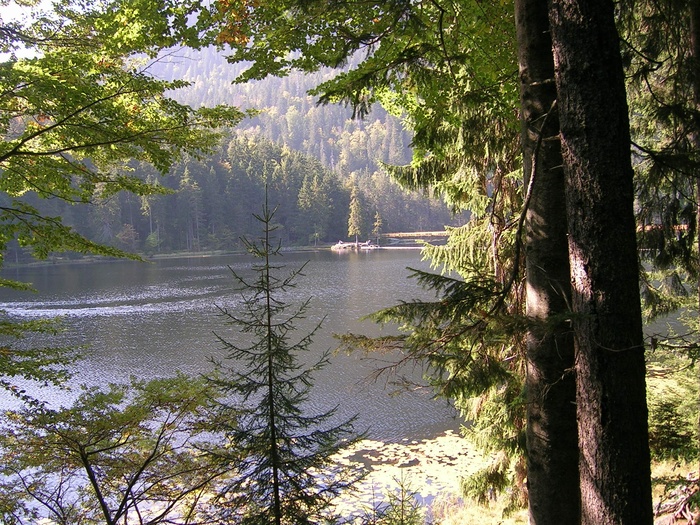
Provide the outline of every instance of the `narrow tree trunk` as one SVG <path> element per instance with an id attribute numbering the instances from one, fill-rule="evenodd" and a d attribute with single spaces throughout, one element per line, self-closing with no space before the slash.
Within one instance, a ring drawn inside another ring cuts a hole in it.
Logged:
<path id="1" fill-rule="evenodd" d="M 573 304 L 575 314 L 577 403 L 579 428 L 581 503 L 581 523 L 595 525 L 643 525 L 652 523 L 652 511 L 645 383 L 645 370 L 633 205 L 633 176 L 630 159 L 630 137 L 624 81 L 612 0 L 550 0 L 550 23 L 555 63 L 563 159 L 567 187 L 566 194 Z"/>
<path id="2" fill-rule="evenodd" d="M 272 491 L 273 495 L 272 510 L 272 516 L 275 525 L 281 525 L 284 517 L 282 513 L 282 491 L 280 481 L 280 474 L 281 460 L 279 452 L 277 412 L 277 407 L 275 403 L 276 396 L 274 391 L 277 382 L 274 376 L 274 361 L 275 345 L 273 340 L 275 336 L 272 312 L 273 311 L 272 284 L 273 280 L 271 273 L 270 252 L 266 251 L 264 255 L 264 262 L 263 279 L 265 299 L 265 317 L 267 361 L 267 388 L 269 431 L 269 457 L 272 468 Z M 265 245 L 267 251 L 271 244 L 269 224 L 266 223 L 265 232 Z M 267 193 L 266 195 L 265 209 L 267 209 Z"/>
<path id="3" fill-rule="evenodd" d="M 521 91 L 521 107 L 523 158 L 525 185 L 530 195 L 526 221 L 527 234 L 526 261 L 527 315 L 533 324 L 527 338 L 527 468 L 530 523 L 536 525 L 579 524 L 580 504 L 574 363 L 574 346 L 570 324 L 564 320 L 569 311 L 571 295 L 567 238 L 564 177 L 559 136 L 559 121 L 555 106 L 556 94 L 553 59 L 546 0 L 516 0 L 515 8 Z"/>

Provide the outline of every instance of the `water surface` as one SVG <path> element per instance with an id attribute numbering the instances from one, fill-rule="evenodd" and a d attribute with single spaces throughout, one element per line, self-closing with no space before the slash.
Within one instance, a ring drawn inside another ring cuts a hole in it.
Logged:
<path id="1" fill-rule="evenodd" d="M 4 277 L 32 282 L 39 292 L 33 293 L 0 290 L 0 308 L 17 317 L 36 318 L 63 316 L 66 330 L 57 343 L 88 346 L 88 356 L 76 366 L 73 384 L 95 385 L 127 381 L 131 375 L 145 379 L 172 375 L 177 370 L 192 374 L 204 373 L 211 368 L 210 358 L 223 356 L 214 333 L 231 342 L 240 341 L 241 333 L 225 324 L 218 312 L 217 305 L 235 309 L 242 300 L 230 273 L 231 269 L 243 276 L 251 276 L 252 257 L 240 255 L 168 259 L 145 263 L 122 261 L 87 264 L 52 265 L 3 271 Z M 349 332 L 376 335 L 382 333 L 373 322 L 360 320 L 365 315 L 403 300 L 426 296 L 413 279 L 408 279 L 409 267 L 429 269 L 417 250 L 380 250 L 339 254 L 325 251 L 286 253 L 274 261 L 285 266 L 284 274 L 307 263 L 295 289 L 282 299 L 295 305 L 311 297 L 307 319 L 297 327 L 301 336 L 323 320 L 322 328 L 315 337 L 312 353 L 317 355 L 338 345 L 332 334 Z M 435 400 L 428 389 L 393 395 L 395 389 L 384 380 L 372 381 L 367 378 L 383 361 L 368 360 L 359 355 L 333 355 L 330 365 L 316 374 L 309 412 L 322 411 L 337 405 L 344 418 L 359 414 L 358 429 L 370 428 L 370 437 L 386 440 L 427 438 L 447 429 L 457 428 L 456 413 L 443 401 Z M 56 402 L 68 402 L 70 394 L 48 390 L 46 395 Z"/>

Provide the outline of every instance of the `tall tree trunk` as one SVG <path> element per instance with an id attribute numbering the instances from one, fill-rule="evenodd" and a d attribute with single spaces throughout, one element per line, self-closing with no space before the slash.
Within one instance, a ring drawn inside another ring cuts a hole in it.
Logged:
<path id="1" fill-rule="evenodd" d="M 574 345 L 570 324 L 564 320 L 569 311 L 571 294 L 566 222 L 565 187 L 559 136 L 559 121 L 555 106 L 556 94 L 552 49 L 546 0 L 516 0 L 515 8 L 521 93 L 521 111 L 524 175 L 530 197 L 526 220 L 527 236 L 526 261 L 527 315 L 533 324 L 527 338 L 527 468 L 530 523 L 534 525 L 561 524 L 578 524 L 580 505 L 574 363 Z"/>
<path id="2" fill-rule="evenodd" d="M 566 192 L 573 307 L 575 313 L 577 408 L 579 427 L 581 502 L 581 523 L 595 525 L 643 525 L 652 523 L 652 511 L 643 343 L 633 202 L 633 174 L 631 166 L 629 126 L 623 73 L 612 0 L 550 0 L 549 5 L 559 109 L 562 150 L 567 188 Z"/>
<path id="3" fill-rule="evenodd" d="M 692 84 L 693 100 L 693 108 L 700 113 L 700 6 L 696 0 L 690 0 L 689 4 L 690 14 L 690 36 L 691 58 L 690 66 L 691 68 L 690 76 Z M 700 255 L 700 176 L 698 176 L 695 183 L 696 201 L 697 245 L 699 257 Z M 691 144 L 695 147 L 696 152 L 700 152 L 700 122 L 695 121 L 691 129 Z M 697 285 L 696 293 L 698 301 L 698 307 L 700 310 L 700 276 Z M 698 440 L 700 440 L 700 415 L 698 421 Z"/>

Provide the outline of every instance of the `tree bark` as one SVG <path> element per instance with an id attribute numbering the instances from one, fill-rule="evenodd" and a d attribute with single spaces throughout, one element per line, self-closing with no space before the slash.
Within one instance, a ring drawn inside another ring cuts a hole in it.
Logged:
<path id="1" fill-rule="evenodd" d="M 526 291 L 527 316 L 533 324 L 527 336 L 527 373 L 526 382 L 527 404 L 527 468 L 530 523 L 534 525 L 579 524 L 580 499 L 578 463 L 578 447 L 575 399 L 574 350 L 572 331 L 567 320 L 571 296 L 569 273 L 564 177 L 559 136 L 559 121 L 555 105 L 556 95 L 551 37 L 549 31 L 547 0 L 516 0 L 515 8 L 521 95 L 521 111 L 524 177 L 529 199 L 526 220 Z"/>
<path id="2" fill-rule="evenodd" d="M 577 405 L 579 430 L 581 502 L 581 523 L 595 525 L 640 525 L 653 523 L 645 384 L 645 371 L 633 202 L 633 175 L 631 166 L 629 126 L 623 73 L 612 0 L 549 0 L 549 13 L 554 55 L 566 189 L 573 308 L 575 314 Z"/>
<path id="3" fill-rule="evenodd" d="M 694 110 L 700 112 L 700 7 L 696 0 L 689 1 L 690 17 L 690 36 L 691 58 L 690 66 L 691 68 L 690 76 L 692 83 L 692 89 L 693 97 L 692 106 Z M 696 205 L 696 222 L 698 226 L 697 239 L 697 245 L 699 255 L 700 253 L 700 176 L 698 176 L 695 183 Z M 700 151 L 700 122 L 695 122 L 691 129 L 691 133 L 690 140 L 696 151 Z M 698 301 L 698 307 L 700 310 L 700 279 L 698 279 L 696 294 Z M 698 422 L 698 441 L 700 441 L 700 416 Z"/>
<path id="4" fill-rule="evenodd" d="M 696 0 L 689 1 L 690 19 L 690 45 L 691 49 L 690 76 L 692 84 L 692 89 L 693 97 L 692 106 L 695 111 L 700 112 L 700 6 Z M 691 136 L 691 142 L 698 152 L 700 149 L 700 122 L 694 122 L 692 127 Z M 700 250 L 700 200 L 698 200 L 698 247 Z M 696 196 L 700 199 L 700 178 L 698 176 L 696 186 L 697 192 Z M 698 296 L 700 300 L 700 282 L 698 285 Z"/>

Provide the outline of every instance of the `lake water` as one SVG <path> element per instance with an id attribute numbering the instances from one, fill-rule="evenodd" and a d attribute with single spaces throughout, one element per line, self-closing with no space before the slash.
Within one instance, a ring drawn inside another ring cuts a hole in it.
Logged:
<path id="1" fill-rule="evenodd" d="M 161 259 L 151 263 L 124 261 L 84 264 L 53 265 L 3 271 L 3 277 L 32 282 L 39 292 L 31 293 L 0 289 L 0 307 L 13 316 L 28 318 L 63 316 L 66 332 L 59 336 L 59 344 L 89 346 L 88 356 L 76 366 L 73 383 L 92 385 L 127 381 L 131 375 L 144 379 L 171 376 L 177 369 L 192 375 L 210 370 L 210 357 L 222 355 L 214 333 L 233 343 L 241 336 L 218 315 L 216 305 L 233 308 L 241 302 L 228 267 L 243 275 L 249 275 L 253 258 L 242 255 L 210 257 Z M 283 300 L 296 304 L 311 297 L 311 305 L 305 325 L 299 325 L 298 333 L 304 334 L 325 317 L 322 328 L 314 339 L 314 355 L 338 345 L 332 334 L 352 332 L 373 335 L 383 333 L 373 322 L 360 320 L 367 314 L 400 301 L 427 296 L 413 279 L 408 279 L 408 267 L 428 269 L 418 250 L 387 250 L 340 253 L 323 250 L 308 252 L 288 252 L 275 260 L 293 270 L 308 261 L 296 288 Z M 421 389 L 395 395 L 395 388 L 384 380 L 368 380 L 375 368 L 383 363 L 357 355 L 336 354 L 332 357 L 330 366 L 316 373 L 309 413 L 320 412 L 338 405 L 341 416 L 359 415 L 357 430 L 369 429 L 369 437 L 386 441 L 429 438 L 445 430 L 459 428 L 455 411 L 443 400 L 434 400 L 429 389 Z M 46 389 L 43 394 L 55 402 L 68 402 L 71 394 Z M 31 344 L 42 344 L 35 338 Z"/>

